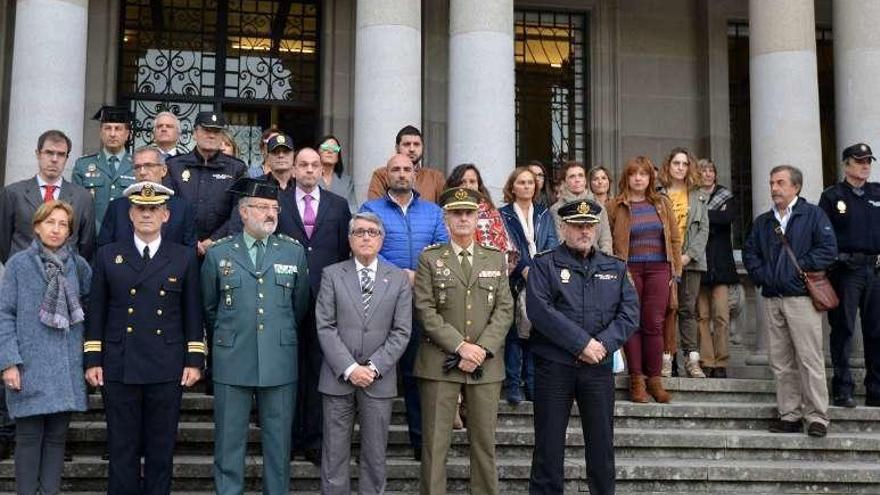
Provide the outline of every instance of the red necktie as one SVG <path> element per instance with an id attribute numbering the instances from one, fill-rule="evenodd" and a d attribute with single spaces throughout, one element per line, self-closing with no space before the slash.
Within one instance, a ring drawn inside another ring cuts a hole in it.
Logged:
<path id="1" fill-rule="evenodd" d="M 44 203 L 49 202 L 54 200 L 54 192 L 58 186 L 46 184 L 48 185 L 45 185 Z"/>

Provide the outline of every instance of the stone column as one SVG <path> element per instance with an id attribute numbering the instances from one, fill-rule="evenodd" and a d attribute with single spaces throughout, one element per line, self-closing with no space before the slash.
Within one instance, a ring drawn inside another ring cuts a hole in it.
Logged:
<path id="1" fill-rule="evenodd" d="M 865 142 L 872 146 L 876 155 L 880 146 L 880 99 L 877 92 L 880 87 L 880 34 L 876 27 L 880 20 L 880 2 L 872 0 L 847 0 L 833 2 L 834 56 L 837 154 L 838 158 L 845 147 L 858 142 Z M 874 166 L 871 181 L 880 180 L 880 168 Z"/>
<path id="2" fill-rule="evenodd" d="M 68 177 L 74 159 L 81 154 L 82 149 L 86 62 L 88 0 L 18 0 L 16 4 L 12 70 L 11 74 L 8 137 L 6 153 L 6 185 L 36 174 L 36 161 L 34 153 L 39 135 L 48 129 L 58 129 L 68 135 L 73 142 L 67 173 Z"/>
<path id="3" fill-rule="evenodd" d="M 788 164 L 796 166 L 803 172 L 804 182 L 801 195 L 812 202 L 816 203 L 823 188 L 814 10 L 813 1 L 793 0 L 749 0 L 750 51 L 750 89 L 752 177 L 752 199 L 754 215 L 768 211 L 772 204 L 768 184 L 770 171 L 775 165 Z M 766 323 L 760 312 L 762 308 L 759 302 L 757 350 L 751 361 L 760 362 L 767 353 Z"/>
<path id="4" fill-rule="evenodd" d="M 449 168 L 468 161 L 479 167 L 484 182 L 497 204 L 501 199 L 500 192 L 509 173 L 515 166 L 515 86 L 512 0 L 450 0 L 449 121 L 447 152 Z"/>
<path id="5" fill-rule="evenodd" d="M 385 164 L 394 151 L 396 133 L 405 125 L 421 126 L 421 0 L 372 0 L 356 2 L 355 66 L 353 156 L 353 172 L 359 201 L 364 199 L 373 169 Z"/>

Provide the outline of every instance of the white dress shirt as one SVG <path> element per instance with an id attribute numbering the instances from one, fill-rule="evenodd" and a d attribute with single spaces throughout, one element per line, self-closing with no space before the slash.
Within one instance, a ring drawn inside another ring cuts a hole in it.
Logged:
<path id="1" fill-rule="evenodd" d="M 295 189 L 295 197 L 298 210 L 300 215 L 300 220 L 304 219 L 305 207 L 305 195 L 309 194 L 313 197 L 311 203 L 317 218 L 318 207 L 320 200 L 320 187 L 315 187 L 311 192 L 307 193 L 298 186 Z"/>
<path id="2" fill-rule="evenodd" d="M 53 199 L 58 200 L 60 196 L 60 192 L 63 181 L 60 177 L 56 182 L 50 183 L 46 181 L 38 174 L 37 176 L 37 180 L 40 190 L 40 194 L 41 198 L 45 197 L 46 186 L 49 185 L 55 186 L 53 193 Z"/>
<path id="3" fill-rule="evenodd" d="M 142 256 L 146 246 L 149 246 L 150 250 L 149 256 L 151 260 L 158 251 L 161 243 L 161 236 L 157 237 L 157 239 L 149 243 L 146 243 L 142 240 L 135 233 L 134 240 L 135 246 L 139 254 Z"/>
<path id="4" fill-rule="evenodd" d="M 774 204 L 772 210 L 775 217 L 780 224 L 783 234 L 785 233 L 787 228 L 787 224 L 789 220 L 794 206 L 800 197 L 796 196 L 789 204 L 782 215 L 779 211 Z"/>

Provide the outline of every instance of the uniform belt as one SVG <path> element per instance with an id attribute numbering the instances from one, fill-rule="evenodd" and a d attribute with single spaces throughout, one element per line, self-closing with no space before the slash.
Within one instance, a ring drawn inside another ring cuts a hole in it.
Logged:
<path id="1" fill-rule="evenodd" d="M 878 261 L 878 255 L 874 254 L 856 253 L 839 253 L 838 258 L 840 261 L 852 264 L 863 265 L 875 265 Z"/>

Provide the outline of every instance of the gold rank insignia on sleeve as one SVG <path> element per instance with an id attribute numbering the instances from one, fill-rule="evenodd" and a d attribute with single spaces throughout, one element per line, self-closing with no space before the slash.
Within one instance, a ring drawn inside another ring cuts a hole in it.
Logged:
<path id="1" fill-rule="evenodd" d="M 205 343 L 201 341 L 192 341 L 188 343 L 188 353 L 198 353 L 202 354 L 207 355 L 207 347 Z"/>
<path id="2" fill-rule="evenodd" d="M 99 340 L 94 340 L 92 341 L 85 341 L 83 345 L 83 349 L 85 353 L 94 352 L 102 352 L 102 342 Z"/>

